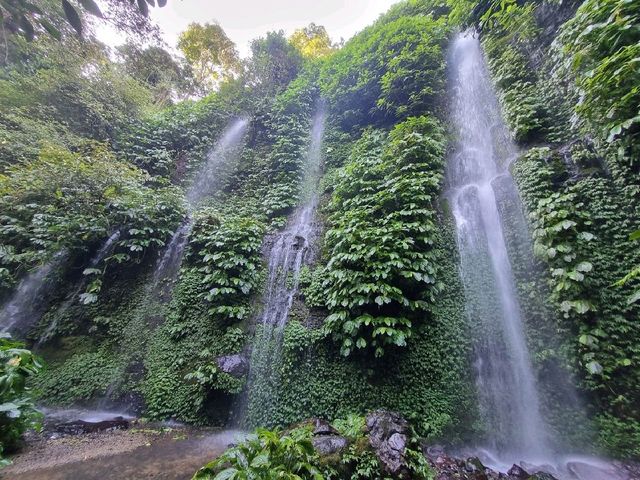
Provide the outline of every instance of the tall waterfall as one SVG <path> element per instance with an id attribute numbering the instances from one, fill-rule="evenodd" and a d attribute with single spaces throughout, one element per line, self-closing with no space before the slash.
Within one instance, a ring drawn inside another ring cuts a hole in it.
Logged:
<path id="1" fill-rule="evenodd" d="M 542 416 L 536 382 L 526 341 L 522 316 L 506 242 L 503 222 L 497 198 L 517 206 L 520 201 L 507 167 L 518 152 L 501 120 L 500 111 L 485 64 L 479 41 L 471 35 L 459 37 L 454 44 L 451 56 L 453 96 L 452 115 L 457 135 L 457 145 L 448 167 L 449 196 L 456 223 L 458 244 L 461 261 L 460 269 L 465 291 L 468 318 L 477 336 L 475 348 L 475 365 L 480 409 L 493 442 L 490 446 L 502 456 L 533 460 L 546 457 L 549 452 L 547 430 Z M 509 228 L 522 228 L 526 221 L 510 223 Z"/>
<path id="2" fill-rule="evenodd" d="M 286 229 L 276 235 L 268 254 L 268 274 L 262 312 L 257 323 L 257 329 L 251 357 L 247 391 L 247 404 L 240 409 L 261 410 L 263 419 L 277 404 L 277 398 L 273 397 L 279 381 L 278 370 L 284 331 L 299 283 L 300 272 L 315 232 L 314 215 L 318 200 L 316 189 L 320 174 L 322 155 L 322 146 L 326 117 L 325 106 L 321 105 L 313 117 L 307 159 L 303 190 L 307 197 L 307 201 L 295 211 Z M 240 415 L 247 414 L 241 410 Z"/>

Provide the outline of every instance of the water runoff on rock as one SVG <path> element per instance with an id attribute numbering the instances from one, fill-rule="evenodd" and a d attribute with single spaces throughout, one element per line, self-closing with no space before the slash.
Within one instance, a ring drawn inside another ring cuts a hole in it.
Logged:
<path id="1" fill-rule="evenodd" d="M 14 293 L 4 305 L 0 311 L 0 332 L 24 335 L 41 317 L 48 304 L 48 298 L 60 278 L 60 269 L 69 256 L 66 250 L 60 250 L 47 262 L 25 276 L 18 285 Z"/>
<path id="2" fill-rule="evenodd" d="M 478 39 L 473 34 L 461 34 L 455 40 L 450 53 L 450 78 L 452 94 L 451 115 L 457 138 L 456 150 L 450 158 L 447 171 L 448 195 L 455 220 L 460 261 L 460 272 L 464 287 L 467 316 L 475 335 L 474 361 L 479 408 L 488 433 L 482 449 L 474 449 L 488 466 L 504 471 L 513 463 L 522 462 L 530 471 L 545 470 L 559 478 L 593 480 L 622 478 L 611 464 L 599 459 L 580 456 L 568 456 L 554 450 L 555 443 L 541 413 L 541 404 L 527 341 L 505 230 L 519 230 L 518 237 L 527 238 L 527 226 L 515 184 L 507 168 L 519 153 L 502 121 L 500 110 Z M 503 205 L 508 205 L 510 214 L 505 215 Z"/>
<path id="3" fill-rule="evenodd" d="M 239 118 L 231 122 L 222 134 L 216 144 L 207 155 L 205 163 L 197 173 L 191 186 L 187 191 L 186 197 L 189 210 L 193 209 L 214 192 L 219 182 L 218 170 L 222 165 L 230 162 L 238 156 L 249 122 L 247 118 Z M 166 301 L 170 299 L 171 291 L 179 271 L 192 226 L 191 218 L 188 218 L 175 232 L 156 263 L 150 286 L 150 293 L 158 300 Z"/>
<path id="4" fill-rule="evenodd" d="M 279 379 L 278 370 L 284 330 L 294 298 L 298 290 L 300 272 L 307 256 L 315 233 L 315 212 L 318 200 L 316 189 L 320 174 L 322 155 L 322 146 L 326 117 L 325 105 L 320 103 L 312 120 L 310 140 L 306 160 L 303 191 L 307 199 L 293 214 L 286 228 L 275 236 L 268 252 L 268 274 L 264 296 L 262 312 L 257 322 L 250 364 L 247 391 L 247 396 L 240 407 L 239 417 L 244 417 L 247 413 L 246 409 L 253 410 L 257 404 L 263 418 L 277 405 L 277 400 L 274 396 Z M 252 419 L 237 418 L 238 421 L 251 423 Z"/>

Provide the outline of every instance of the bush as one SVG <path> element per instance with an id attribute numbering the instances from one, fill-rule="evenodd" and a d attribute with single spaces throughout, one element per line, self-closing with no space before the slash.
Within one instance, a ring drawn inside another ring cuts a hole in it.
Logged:
<path id="1" fill-rule="evenodd" d="M 30 395 L 30 391 L 26 384 L 28 378 L 36 374 L 41 368 L 40 362 L 29 350 L 25 349 L 23 344 L 12 340 L 8 335 L 4 334 L 0 338 L 0 466 L 8 464 L 7 460 L 2 458 L 3 452 L 13 450 L 18 447 L 21 435 L 29 428 L 39 428 L 41 415 L 36 409 Z"/>
<path id="2" fill-rule="evenodd" d="M 288 480 L 311 479 L 320 480 L 324 478 L 317 464 L 318 458 L 311 441 L 311 430 L 307 428 L 298 428 L 283 434 L 277 431 L 271 431 L 263 429 L 257 429 L 255 433 L 248 436 L 246 440 L 228 450 L 217 459 L 201 468 L 194 476 L 194 480 L 278 479 Z"/>

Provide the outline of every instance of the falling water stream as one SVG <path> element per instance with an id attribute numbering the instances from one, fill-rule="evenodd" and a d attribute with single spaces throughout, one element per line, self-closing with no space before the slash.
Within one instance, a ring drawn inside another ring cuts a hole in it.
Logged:
<path id="1" fill-rule="evenodd" d="M 197 173 L 191 186 L 187 191 L 186 196 L 189 210 L 193 209 L 207 197 L 213 193 L 218 183 L 218 170 L 221 165 L 228 163 L 238 155 L 240 147 L 248 126 L 248 118 L 239 118 L 230 123 L 221 136 L 214 147 L 207 155 L 206 161 L 202 167 Z M 168 300 L 177 277 L 193 223 L 189 217 L 176 231 L 156 263 L 149 290 L 150 294 L 157 300 Z"/>
<path id="2" fill-rule="evenodd" d="M 300 272 L 315 234 L 315 225 L 314 218 L 318 200 L 316 189 L 320 174 L 322 155 L 322 146 L 326 117 L 324 106 L 320 105 L 312 120 L 310 141 L 307 156 L 303 190 L 307 197 L 306 202 L 297 209 L 292 216 L 287 227 L 274 238 L 268 254 L 268 274 L 263 303 L 263 309 L 258 321 L 258 331 L 253 344 L 247 390 L 248 394 L 247 405 L 242 405 L 241 410 L 250 409 L 258 404 L 262 413 L 277 406 L 277 399 L 273 397 L 277 390 L 279 364 L 284 328 L 287 322 L 294 297 L 298 290 Z M 246 415 L 247 411 L 240 411 L 241 416 Z M 245 422 L 245 418 L 238 420 Z"/>
<path id="3" fill-rule="evenodd" d="M 145 319 L 148 327 L 155 330 L 164 320 L 164 307 L 171 299 L 173 288 L 176 283 L 193 224 L 190 215 L 174 233 L 169 242 L 159 256 L 153 269 L 151 281 L 147 283 L 142 301 L 138 307 L 141 314 Z M 206 198 L 214 192 L 219 183 L 219 169 L 223 166 L 228 165 L 239 155 L 242 144 L 249 122 L 248 118 L 238 118 L 231 122 L 223 132 L 213 148 L 208 152 L 205 162 L 195 175 L 194 180 L 186 194 L 187 206 L 190 214 Z M 118 371 L 114 376 L 115 380 L 111 383 L 97 405 L 98 409 L 104 410 L 112 406 L 112 396 L 120 387 L 125 376 L 125 371 Z M 121 368 L 129 368 L 129 364 L 125 362 Z"/>
<path id="4" fill-rule="evenodd" d="M 5 303 L 0 311 L 0 331 L 23 335 L 39 320 L 48 304 L 47 298 L 57 283 L 60 276 L 58 271 L 67 259 L 67 250 L 60 250 L 50 260 L 33 271 L 22 279 L 11 298 Z"/>
<path id="5" fill-rule="evenodd" d="M 522 214 L 518 193 L 508 169 L 509 165 L 517 156 L 517 150 L 501 118 L 501 113 L 478 39 L 468 34 L 459 36 L 454 43 L 451 53 L 452 120 L 457 134 L 457 145 L 447 167 L 448 195 L 455 220 L 460 261 L 460 272 L 465 291 L 467 317 L 475 333 L 474 360 L 479 408 L 487 433 L 482 449 L 475 450 L 488 465 L 504 471 L 513 463 L 521 463 L 531 469 L 543 468 L 560 478 L 593 480 L 620 478 L 610 464 L 599 459 L 565 455 L 554 450 L 555 443 L 543 418 L 536 381 L 527 344 L 524 324 L 504 229 L 527 229 L 523 218 L 508 221 L 498 206 L 506 203 Z"/>

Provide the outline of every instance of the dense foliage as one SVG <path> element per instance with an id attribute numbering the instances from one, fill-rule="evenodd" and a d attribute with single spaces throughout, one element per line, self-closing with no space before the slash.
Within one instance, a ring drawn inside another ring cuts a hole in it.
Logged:
<path id="1" fill-rule="evenodd" d="M 277 431 L 259 429 L 237 445 L 231 448 L 215 460 L 201 468 L 192 479 L 197 480 L 239 480 L 256 478 L 293 480 L 302 479 L 322 480 L 324 477 L 317 466 L 318 457 L 311 442 L 311 431 L 306 428 L 298 428 L 282 434 Z"/>
<path id="2" fill-rule="evenodd" d="M 442 129 L 435 119 L 419 116 L 399 124 L 392 130 L 386 143 L 380 134 L 369 133 L 356 145 L 352 157 L 337 180 L 331 205 L 326 242 L 330 258 L 323 274 L 322 288 L 330 315 L 325 322 L 326 328 L 340 344 L 343 355 L 349 355 L 352 351 L 369 349 L 380 357 L 388 346 L 405 346 L 414 324 L 422 320 L 442 288 L 437 279 L 437 268 L 434 262 L 433 239 L 438 228 L 434 202 L 440 189 L 445 141 Z"/>
<path id="3" fill-rule="evenodd" d="M 256 381 L 247 408 L 248 425 L 282 427 L 312 416 L 346 418 L 335 423 L 352 442 L 338 464 L 322 465 L 311 447 L 308 428 L 281 433 L 261 430 L 203 469 L 196 478 L 296 477 L 369 478 L 379 475 L 380 465 L 363 442 L 360 413 L 383 407 L 408 416 L 421 436 L 463 442 L 482 430 L 474 405 L 471 353 L 473 336 L 465 311 L 451 218 L 442 195 L 447 146 L 453 144 L 446 123 L 446 47 L 460 23 L 477 25 L 506 121 L 524 151 L 512 168 L 530 223 L 531 237 L 518 246 L 530 260 L 514 266 L 532 354 L 546 405 L 559 406 L 563 392 L 547 391 L 558 369 L 569 369 L 590 401 L 588 407 L 600 433 L 600 445 L 617 455 L 639 455 L 640 338 L 634 324 L 639 314 L 638 184 L 638 4 L 628 0 L 588 0 L 580 2 L 429 0 L 402 1 L 343 45 L 333 44 L 322 26 L 310 24 L 287 38 L 283 31 L 269 32 L 251 43 L 251 56 L 243 61 L 219 24 L 193 25 L 180 37 L 181 60 L 159 46 L 130 42 L 113 52 L 90 37 L 92 19 L 78 17 L 86 36 L 80 40 L 65 23 L 70 11 L 56 1 L 42 0 L 43 16 L 24 3 L 0 0 L 0 24 L 15 24 L 6 40 L 0 85 L 0 297 L 10 299 L 33 274 L 59 260 L 56 281 L 24 335 L 47 358 L 47 368 L 32 380 L 41 402 L 59 405 L 123 402 L 147 417 L 224 425 L 240 404 L 247 375 L 222 371 L 220 357 L 245 355 L 264 330 L 258 324 L 265 273 L 264 251 L 317 182 L 306 162 L 313 117 L 327 113 L 315 241 L 309 250 L 279 347 L 277 380 Z M 11 395 L 23 398 L 24 377 L 35 373 L 39 363 L 20 346 L 2 338 L 6 369 L 16 380 Z M 111 1 L 99 7 L 125 30 L 151 33 L 143 11 L 148 2 Z M 248 123 L 232 154 L 216 159 L 216 141 L 241 117 Z M 211 163 L 209 195 L 196 205 L 186 206 L 185 193 Z M 158 280 L 155 275 L 173 239 L 183 240 L 172 276 Z M 12 423 L 11 444 L 34 417 L 25 399 L 23 421 Z M 429 477 L 415 443 L 415 478 Z M 91 11 L 93 1 L 78 3 Z"/>
<path id="4" fill-rule="evenodd" d="M 36 409 L 30 394 L 30 389 L 27 385 L 28 378 L 38 373 L 41 367 L 39 359 L 28 350 L 24 348 L 24 344 L 13 340 L 4 333 L 0 339 L 0 466 L 6 465 L 7 460 L 3 458 L 6 453 L 16 449 L 20 442 L 22 433 L 29 428 L 38 428 L 41 415 Z"/>

